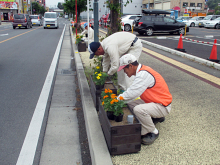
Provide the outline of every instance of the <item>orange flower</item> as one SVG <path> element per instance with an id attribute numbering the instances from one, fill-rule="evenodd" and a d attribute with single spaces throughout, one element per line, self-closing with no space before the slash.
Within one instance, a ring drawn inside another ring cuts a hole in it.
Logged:
<path id="1" fill-rule="evenodd" d="M 109 93 L 112 93 L 112 90 L 108 89 Z"/>
<path id="2" fill-rule="evenodd" d="M 116 101 L 113 100 L 109 103 L 112 104 Z"/>
<path id="3" fill-rule="evenodd" d="M 104 99 L 110 96 L 107 95 L 102 98 Z"/>
<path id="4" fill-rule="evenodd" d="M 108 93 L 108 89 L 104 89 L 106 90 L 103 92 Z"/>
<path id="5" fill-rule="evenodd" d="M 120 95 L 119 100 L 123 100 L 125 99 L 121 96 Z"/>
<path id="6" fill-rule="evenodd" d="M 112 94 L 111 97 L 113 99 L 118 97 L 114 94 Z"/>
<path id="7" fill-rule="evenodd" d="M 104 101 L 103 100 L 102 105 L 104 105 Z"/>
<path id="8" fill-rule="evenodd" d="M 120 100 L 114 99 L 114 102 L 118 102 Z"/>

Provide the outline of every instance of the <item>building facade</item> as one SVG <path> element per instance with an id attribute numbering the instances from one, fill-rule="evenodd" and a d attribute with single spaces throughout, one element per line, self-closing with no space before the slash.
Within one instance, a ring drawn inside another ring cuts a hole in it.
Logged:
<path id="1" fill-rule="evenodd" d="M 144 8 L 148 8 L 148 6 L 150 6 L 150 9 L 154 9 L 171 10 L 177 10 L 179 11 L 179 15 L 183 15 L 185 13 L 189 13 L 191 15 L 198 13 L 202 13 L 206 12 L 206 9 L 205 0 L 143 0 L 142 3 Z M 149 3 L 150 5 L 148 5 Z"/>
<path id="2" fill-rule="evenodd" d="M 17 14 L 19 10 L 19 0 L 0 0 L 0 11 L 1 21 L 11 21 L 13 20 L 13 16 L 16 12 Z"/>
<path id="3" fill-rule="evenodd" d="M 125 4 L 127 0 L 120 0 L 120 1 L 122 4 L 122 8 L 121 12 L 124 14 L 140 14 L 142 13 L 143 3 L 142 5 L 142 0 L 133 0 L 131 4 L 131 1 L 130 3 L 126 5 L 126 7 L 123 5 Z M 99 13 L 98 11 L 99 15 L 98 18 L 99 18 L 104 15 L 110 13 L 110 9 L 107 7 L 106 0 L 98 0 L 98 5 Z M 87 12 L 83 12 L 79 15 L 83 18 L 81 19 L 86 19 L 87 17 Z M 89 15 L 90 19 L 93 19 L 94 17 L 93 11 L 89 11 Z M 93 6 L 94 0 L 90 0 L 89 8 L 92 9 L 93 9 Z"/>

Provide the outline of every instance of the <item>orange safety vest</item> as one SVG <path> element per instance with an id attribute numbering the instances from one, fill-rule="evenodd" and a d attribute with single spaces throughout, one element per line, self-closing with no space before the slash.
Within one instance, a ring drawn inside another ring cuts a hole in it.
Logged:
<path id="1" fill-rule="evenodd" d="M 172 96 L 169 91 L 169 89 L 165 81 L 162 76 L 151 68 L 147 66 L 143 65 L 142 65 L 141 69 L 137 72 L 144 71 L 146 71 L 150 73 L 154 78 L 155 80 L 155 84 L 151 87 L 148 88 L 144 91 L 140 97 L 146 103 L 154 102 L 155 103 L 159 103 L 165 106 L 168 106 L 172 101 Z"/>

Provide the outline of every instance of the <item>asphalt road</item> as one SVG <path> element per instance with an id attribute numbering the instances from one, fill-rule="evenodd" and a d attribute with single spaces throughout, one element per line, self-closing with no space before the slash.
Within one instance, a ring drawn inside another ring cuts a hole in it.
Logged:
<path id="1" fill-rule="evenodd" d="M 217 41 L 217 50 L 220 49 L 220 30 L 218 29 L 210 29 L 195 27 L 190 27 L 189 32 L 186 36 L 183 36 L 183 49 L 189 54 L 205 59 L 209 58 L 212 50 L 213 45 L 215 38 Z M 142 36 L 137 33 L 133 33 L 135 34 L 140 38 L 147 41 L 151 42 L 170 48 L 174 49 L 177 48 L 179 40 L 179 35 L 170 35 L 165 33 L 161 34 L 160 33 L 156 33 L 152 36 Z M 220 53 L 217 54 L 220 55 Z M 201 42 L 196 42 L 199 41 Z"/>
<path id="2" fill-rule="evenodd" d="M 43 29 L 43 27 L 35 26 L 31 29 L 13 29 L 12 26 L 0 26 L 0 51 L 1 49 L 0 58 L 0 89 L 1 93 L 0 98 L 0 139 L 0 164 L 3 165 L 16 164 L 22 145 L 34 111 L 40 94 L 52 60 L 65 23 L 67 20 L 60 18 L 60 29 Z"/>

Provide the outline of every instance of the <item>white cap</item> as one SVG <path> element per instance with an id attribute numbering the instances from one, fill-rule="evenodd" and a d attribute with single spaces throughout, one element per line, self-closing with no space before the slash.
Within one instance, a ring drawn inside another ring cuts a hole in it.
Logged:
<path id="1" fill-rule="evenodd" d="M 123 68 L 132 63 L 138 60 L 136 58 L 134 55 L 130 54 L 126 54 L 124 55 L 120 58 L 118 72 L 122 70 Z"/>

